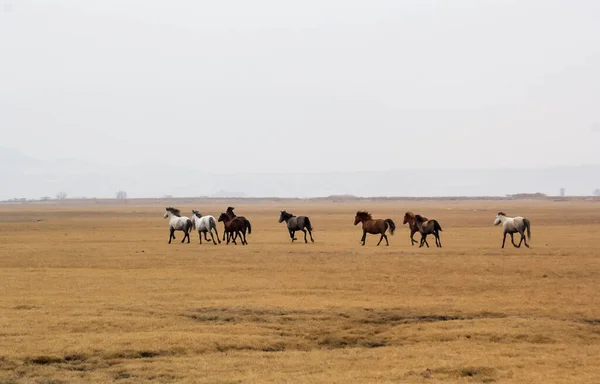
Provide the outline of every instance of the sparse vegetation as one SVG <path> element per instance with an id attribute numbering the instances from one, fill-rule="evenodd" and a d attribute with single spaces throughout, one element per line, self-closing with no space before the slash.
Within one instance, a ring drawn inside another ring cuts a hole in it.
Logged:
<path id="1" fill-rule="evenodd" d="M 0 382 L 125 382 L 301 382 L 473 382 L 482 383 L 553 382 L 586 383 L 600 375 L 596 349 L 600 339 L 597 293 L 600 288 L 600 245 L 593 233 L 599 229 L 600 207 L 581 201 L 450 201 L 414 203 L 350 201 L 336 204 L 285 202 L 285 209 L 308 214 L 318 227 L 314 244 L 289 244 L 287 231 L 277 224 L 279 204 L 236 204 L 236 211 L 248 217 L 258 228 L 249 247 L 182 245 L 167 247 L 161 206 L 122 204 L 106 206 L 64 204 L 58 211 L 53 204 L 0 206 L 0 276 L 3 285 L 0 348 Z M 360 208 L 400 220 L 407 207 L 413 207 L 444 222 L 445 249 L 412 249 L 406 227 L 399 227 L 389 247 L 359 246 L 360 230 L 352 226 L 353 213 Z M 499 209 L 513 213 L 525 212 L 534 225 L 533 249 L 499 249 L 501 233 L 490 224 Z M 224 205 L 181 205 L 182 211 L 220 212 Z M 42 221 L 28 222 L 28 232 L 13 224 L 16 216 L 32 216 Z"/>

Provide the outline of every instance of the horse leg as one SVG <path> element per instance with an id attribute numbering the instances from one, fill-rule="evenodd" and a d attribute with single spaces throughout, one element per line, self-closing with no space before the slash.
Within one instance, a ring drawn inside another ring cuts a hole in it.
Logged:
<path id="1" fill-rule="evenodd" d="M 201 232 L 202 231 L 198 230 L 199 241 L 201 245 L 202 243 L 202 239 Z"/>
<path id="2" fill-rule="evenodd" d="M 187 230 L 186 232 L 185 230 L 185 237 L 187 237 L 187 242 L 189 245 L 190 241 L 190 234 L 191 230 Z"/>
<path id="3" fill-rule="evenodd" d="M 209 242 L 209 240 L 207 236 L 207 232 L 205 229 L 204 234 L 204 238 L 206 242 Z"/>
<path id="4" fill-rule="evenodd" d="M 382 241 L 384 236 L 383 233 L 382 233 L 380 237 L 380 239 L 378 243 L 377 242 L 377 246 L 379 246 L 381 242 Z"/>
<path id="5" fill-rule="evenodd" d="M 520 242 L 519 245 L 515 244 L 514 239 L 514 234 L 512 233 L 510 233 L 511 239 L 511 241 L 514 247 L 516 248 L 520 248 L 521 244 Z"/>
<path id="6" fill-rule="evenodd" d="M 362 246 L 364 246 L 366 241 L 366 235 L 367 233 L 364 229 L 363 231 L 363 235 L 361 239 L 362 243 Z"/>
<path id="7" fill-rule="evenodd" d="M 507 233 L 505 230 L 502 244 L 502 247 L 501 248 L 503 249 L 505 245 L 505 242 Z"/>
<path id="8" fill-rule="evenodd" d="M 221 242 L 220 238 L 218 234 L 217 228 L 216 226 L 211 229 L 214 229 L 215 234 L 219 244 L 221 243 Z M 212 230 L 211 232 L 211 237 L 212 235 Z M 213 237 L 213 241 L 214 243 L 214 239 Z M 215 244 L 216 246 L 216 243 Z"/>
<path id="9" fill-rule="evenodd" d="M 428 249 L 429 247 L 429 245 L 426 239 L 427 235 L 422 235 L 422 241 L 427 247 Z M 421 246 L 423 245 L 422 243 Z"/>
<path id="10" fill-rule="evenodd" d="M 174 235 L 174 228 L 171 227 L 170 230 L 169 242 L 167 243 L 171 244 L 171 240 L 175 238 Z"/>
<path id="11" fill-rule="evenodd" d="M 294 236 L 294 231 L 290 229 L 289 228 L 289 232 L 292 243 L 293 243 L 295 239 Z"/>
<path id="12" fill-rule="evenodd" d="M 386 246 L 389 246 L 388 238 L 386 234 L 384 232 L 382 235 L 386 242 Z"/>
<path id="13" fill-rule="evenodd" d="M 528 248 L 530 248 L 529 244 L 527 242 L 526 237 L 524 231 L 520 233 L 521 235 L 521 241 L 524 241 L 525 246 Z"/>
<path id="14" fill-rule="evenodd" d="M 217 243 L 216 244 L 214 236 L 211 229 L 210 231 L 209 229 L 210 236 L 211 234 L 211 239 L 214 245 L 218 244 Z"/>
<path id="15" fill-rule="evenodd" d="M 246 233 L 246 229 L 244 226 L 244 229 L 240 231 L 242 239 L 243 239 L 242 245 L 248 245 L 247 240 Z"/>
<path id="16" fill-rule="evenodd" d="M 304 233 L 304 237 L 305 243 L 309 242 L 307 240 L 307 233 L 305 229 L 302 229 L 302 230 Z"/>
<path id="17" fill-rule="evenodd" d="M 310 237 L 312 243 L 314 243 L 314 240 L 312 236 L 312 232 L 309 228 L 308 230 Z"/>
<path id="18" fill-rule="evenodd" d="M 411 246 L 414 246 L 415 243 L 417 243 L 417 241 L 413 239 L 415 238 L 413 237 L 416 232 L 411 230 L 410 237 L 411 242 Z"/>

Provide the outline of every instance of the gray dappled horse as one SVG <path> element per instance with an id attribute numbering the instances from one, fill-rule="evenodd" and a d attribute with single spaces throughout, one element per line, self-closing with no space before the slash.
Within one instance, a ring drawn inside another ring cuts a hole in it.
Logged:
<path id="1" fill-rule="evenodd" d="M 531 232 L 530 228 L 531 226 L 530 222 L 527 218 L 521 217 L 515 217 L 513 218 L 507 217 L 505 213 L 499 212 L 496 217 L 493 224 L 496 226 L 502 223 L 504 231 L 503 236 L 502 248 L 504 248 L 507 233 L 510 234 L 512 243 L 514 247 L 519 248 L 523 242 L 527 248 L 530 248 L 525 235 L 525 231 L 527 232 L 527 236 L 531 241 Z M 513 235 L 518 232 L 521 236 L 519 244 L 515 244 Z"/>
<path id="2" fill-rule="evenodd" d="M 304 232 L 304 238 L 306 244 L 307 242 L 307 229 L 310 236 L 311 242 L 315 243 L 312 235 L 312 228 L 310 220 L 307 216 L 295 216 L 292 214 L 285 211 L 281 211 L 279 223 L 286 222 L 287 226 L 292 242 L 296 241 L 295 234 L 296 231 L 300 231 Z"/>

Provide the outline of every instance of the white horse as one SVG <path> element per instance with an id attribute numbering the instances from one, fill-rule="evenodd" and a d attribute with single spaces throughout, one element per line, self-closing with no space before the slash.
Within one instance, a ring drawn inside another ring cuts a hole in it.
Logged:
<path id="1" fill-rule="evenodd" d="M 184 237 L 181 242 L 182 244 L 187 237 L 189 244 L 190 242 L 189 233 L 192 229 L 193 225 L 192 221 L 187 217 L 181 215 L 180 211 L 178 209 L 171 207 L 167 207 L 164 214 L 164 218 L 169 218 L 170 235 L 169 240 L 169 245 L 172 239 L 176 239 L 174 233 L 176 230 L 180 230 L 184 232 Z"/>
<path id="2" fill-rule="evenodd" d="M 515 248 L 520 248 L 522 241 L 525 245 L 528 249 L 529 247 L 525 234 L 525 229 L 527 232 L 527 238 L 531 239 L 530 222 L 528 219 L 521 217 L 515 217 L 513 218 L 507 217 L 505 213 L 499 211 L 493 224 L 496 226 L 502 223 L 504 231 L 502 246 L 504 248 L 506 237 L 507 234 L 510 234 L 512 243 Z M 518 245 L 515 244 L 513 235 L 518 232 L 521 236 L 521 239 Z"/>
<path id="3" fill-rule="evenodd" d="M 212 230 L 214 230 L 217 239 L 219 244 L 221 243 L 217 230 L 216 219 L 212 216 L 208 215 L 203 217 L 197 210 L 192 210 L 193 215 L 192 216 L 193 228 L 197 229 L 200 242 L 202 245 L 202 233 L 204 233 L 204 237 L 207 242 L 210 240 L 207 237 L 207 232 L 211 234 L 212 241 L 216 246 L 215 238 L 213 235 Z"/>

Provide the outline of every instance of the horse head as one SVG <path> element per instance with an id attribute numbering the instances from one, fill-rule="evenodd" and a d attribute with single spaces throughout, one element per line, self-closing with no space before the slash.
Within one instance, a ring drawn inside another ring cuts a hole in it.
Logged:
<path id="1" fill-rule="evenodd" d="M 287 221 L 290 217 L 294 216 L 290 213 L 285 212 L 287 211 L 281 211 L 281 212 L 278 223 L 282 223 L 283 221 Z"/>
<path id="2" fill-rule="evenodd" d="M 358 211 L 356 214 L 354 222 L 355 227 L 358 223 L 371 219 L 372 217 L 368 212 L 364 211 Z"/>
<path id="3" fill-rule="evenodd" d="M 494 219 L 493 225 L 497 226 L 498 225 L 501 223 L 506 216 L 507 215 L 503 212 L 499 212 L 496 216 L 495 221 Z"/>
<path id="4" fill-rule="evenodd" d="M 181 216 L 180 210 L 172 207 L 167 207 L 166 209 L 165 207 L 165 212 L 163 216 L 165 218 L 169 217 L 171 215 L 178 217 L 182 217 Z"/>

